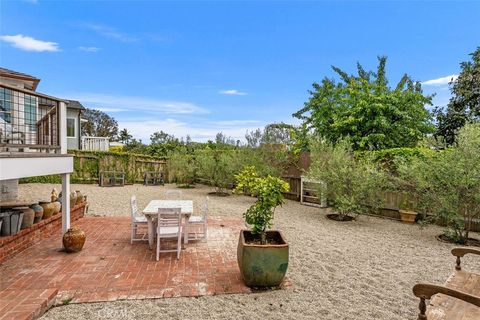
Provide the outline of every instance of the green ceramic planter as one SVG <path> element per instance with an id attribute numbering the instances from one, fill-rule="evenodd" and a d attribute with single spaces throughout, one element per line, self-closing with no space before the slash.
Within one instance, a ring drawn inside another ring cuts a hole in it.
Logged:
<path id="1" fill-rule="evenodd" d="M 280 231 L 267 231 L 267 238 L 274 239 L 277 244 L 271 244 L 263 245 L 252 243 L 253 236 L 249 230 L 241 230 L 237 251 L 237 260 L 243 278 L 246 285 L 250 287 L 272 287 L 279 286 L 284 278 L 288 267 L 289 255 L 289 247 Z"/>

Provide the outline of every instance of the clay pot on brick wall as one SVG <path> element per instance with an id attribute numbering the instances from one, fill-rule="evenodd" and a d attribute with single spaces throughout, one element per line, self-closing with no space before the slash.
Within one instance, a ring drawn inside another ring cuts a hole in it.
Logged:
<path id="1" fill-rule="evenodd" d="M 81 251 L 85 242 L 86 238 L 85 232 L 82 230 L 78 228 L 75 227 L 71 227 L 63 236 L 63 245 L 66 252 L 70 253 L 77 252 Z"/>
<path id="2" fill-rule="evenodd" d="M 39 203 L 42 207 L 44 211 L 43 216 L 43 220 L 50 218 L 53 214 L 55 209 L 55 205 L 51 202 L 46 201 L 42 201 Z"/>
<path id="3" fill-rule="evenodd" d="M 62 204 L 61 206 L 61 203 L 58 201 L 54 201 L 56 202 L 52 202 L 54 206 L 54 210 L 53 215 L 58 214 L 60 212 Z"/>
<path id="4" fill-rule="evenodd" d="M 23 212 L 23 217 L 21 225 L 21 229 L 25 229 L 31 227 L 34 221 L 35 215 L 35 214 L 34 210 L 30 208 L 25 206 L 26 207 L 16 207 L 11 210 L 22 212 Z"/>
<path id="5" fill-rule="evenodd" d="M 37 223 L 41 221 L 44 213 L 43 207 L 38 204 L 35 204 L 30 206 L 30 207 L 34 212 L 34 223 Z"/>
<path id="6" fill-rule="evenodd" d="M 73 190 L 70 194 L 70 209 L 71 209 L 75 206 L 77 199 L 77 195 Z"/>
<path id="7" fill-rule="evenodd" d="M 76 190 L 76 197 L 77 195 L 76 201 L 76 205 L 80 204 L 84 202 L 84 197 L 80 190 Z"/>

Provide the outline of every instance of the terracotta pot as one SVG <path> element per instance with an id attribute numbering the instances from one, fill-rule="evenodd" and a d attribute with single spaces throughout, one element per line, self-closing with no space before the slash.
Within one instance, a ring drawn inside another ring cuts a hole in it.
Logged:
<path id="1" fill-rule="evenodd" d="M 75 206 L 77 198 L 77 194 L 76 193 L 72 191 L 70 194 L 70 209 L 71 209 Z"/>
<path id="2" fill-rule="evenodd" d="M 417 212 L 406 210 L 400 209 L 399 211 L 401 218 L 402 222 L 409 224 L 414 224 L 417 214 Z"/>
<path id="3" fill-rule="evenodd" d="M 42 219 L 44 212 L 43 207 L 38 204 L 35 204 L 29 207 L 34 211 L 35 216 L 34 217 L 34 223 L 37 223 L 42 220 Z"/>
<path id="4" fill-rule="evenodd" d="M 60 212 L 61 208 L 61 203 L 58 201 L 52 202 L 54 205 L 54 210 L 53 215 L 58 214 Z"/>
<path id="5" fill-rule="evenodd" d="M 82 230 L 78 228 L 74 227 L 71 227 L 63 236 L 63 245 L 65 249 L 65 251 L 69 253 L 81 251 L 84 245 L 86 238 L 85 232 Z"/>
<path id="6" fill-rule="evenodd" d="M 42 219 L 44 220 L 50 218 L 53 214 L 55 209 L 55 205 L 53 204 L 55 203 L 42 201 L 39 203 L 41 207 L 42 206 L 44 213 L 43 211 L 43 215 Z"/>
<path id="7" fill-rule="evenodd" d="M 12 208 L 12 210 L 17 211 L 23 212 L 23 217 L 21 225 L 21 229 L 25 229 L 30 227 L 33 223 L 34 222 L 35 214 L 34 210 L 28 207 L 14 207 L 16 208 Z"/>
<path id="8" fill-rule="evenodd" d="M 82 193 L 81 194 L 80 190 L 76 190 L 76 194 L 77 198 L 76 197 L 76 202 L 75 204 L 77 205 L 84 202 L 84 197 Z"/>

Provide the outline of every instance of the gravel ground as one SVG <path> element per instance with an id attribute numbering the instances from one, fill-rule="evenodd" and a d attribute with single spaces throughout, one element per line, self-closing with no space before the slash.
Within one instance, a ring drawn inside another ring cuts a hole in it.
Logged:
<path id="1" fill-rule="evenodd" d="M 425 229 L 379 218 L 362 217 L 352 222 L 336 222 L 325 218 L 327 210 L 304 206 L 292 201 L 288 202 L 276 211 L 275 227 L 283 231 L 290 245 L 290 262 L 288 275 L 294 287 L 290 289 L 247 294 L 211 296 L 196 298 L 178 298 L 70 305 L 52 308 L 41 319 L 258 319 L 369 319 L 416 319 L 418 301 L 412 294 L 412 286 L 418 282 L 443 283 L 454 269 L 454 259 L 449 252 L 453 245 L 438 242 L 435 237 L 442 229 L 433 226 Z M 73 190 L 79 189 L 88 196 L 90 204 L 89 214 L 108 215 L 129 215 L 128 199 L 131 194 L 136 194 L 141 208 L 146 205 L 149 200 L 162 197 L 165 189 L 176 187 L 172 185 L 162 187 L 126 186 L 122 188 L 102 188 L 92 185 L 72 185 Z M 210 196 L 211 215 L 240 217 L 254 199 L 242 196 L 217 197 Z M 47 198 L 53 185 L 31 184 L 20 186 L 20 196 L 24 198 Z M 198 206 L 211 189 L 202 185 L 194 189 L 183 190 L 185 198 L 193 199 Z M 466 269 L 480 270 L 480 261 L 467 256 L 462 264 Z"/>

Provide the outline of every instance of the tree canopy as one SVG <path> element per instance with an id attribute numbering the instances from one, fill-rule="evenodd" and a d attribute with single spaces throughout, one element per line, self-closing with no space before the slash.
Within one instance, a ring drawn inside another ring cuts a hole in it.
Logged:
<path id="1" fill-rule="evenodd" d="M 321 82 L 313 84 L 313 90 L 309 91 L 310 97 L 302 109 L 292 115 L 297 118 L 303 120 L 308 129 L 312 129 L 315 135 L 322 136 L 333 143 L 348 136 L 355 150 L 374 150 L 398 147 L 412 147 L 427 134 L 433 132 L 434 127 L 431 121 L 431 115 L 424 105 L 431 105 L 432 96 L 424 95 L 419 82 L 414 82 L 406 73 L 400 80 L 393 90 L 389 87 L 386 72 L 387 57 L 378 57 L 378 66 L 376 71 L 366 71 L 361 64 L 357 62 L 357 75 L 351 75 L 336 67 L 331 67 L 341 80 L 337 81 L 326 77 Z"/>
<path id="2" fill-rule="evenodd" d="M 452 97 L 449 102 L 446 109 L 438 106 L 435 111 L 437 118 L 438 124 L 436 136 L 443 138 L 446 144 L 451 144 L 455 142 L 456 137 L 458 130 L 468 123 L 480 122 L 480 46 L 471 54 L 472 60 L 460 64 L 461 68 L 461 72 L 456 80 L 450 83 L 452 85 L 451 89 Z"/>
<path id="3" fill-rule="evenodd" d="M 113 138 L 117 137 L 118 131 L 118 124 L 115 119 L 104 112 L 99 110 L 86 108 L 81 117 L 88 121 L 82 123 L 82 134 L 89 136 L 104 137 L 109 137 Z"/>

